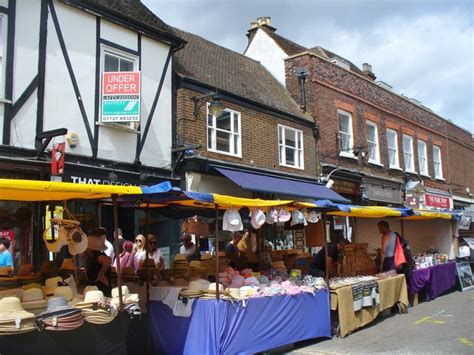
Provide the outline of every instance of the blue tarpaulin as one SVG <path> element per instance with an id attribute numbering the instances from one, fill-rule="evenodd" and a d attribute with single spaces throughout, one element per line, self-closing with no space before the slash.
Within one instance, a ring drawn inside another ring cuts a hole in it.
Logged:
<path id="1" fill-rule="evenodd" d="M 301 180 L 277 177 L 237 170 L 213 167 L 220 173 L 244 189 L 247 190 L 266 193 L 276 193 L 288 196 L 303 197 L 305 198 L 327 200 L 338 203 L 349 203 L 351 202 L 334 191 L 320 184 L 310 182 Z"/>
<path id="2" fill-rule="evenodd" d="M 328 290 L 322 290 L 314 295 L 305 293 L 294 296 L 279 296 L 249 299 L 245 308 L 241 302 L 234 302 L 210 300 L 195 300 L 191 317 L 175 317 L 169 307 L 158 301 L 151 301 L 149 308 L 153 340 L 161 352 L 168 354 L 247 354 L 260 352 L 307 339 L 326 337 L 331 337 L 329 295 Z"/>

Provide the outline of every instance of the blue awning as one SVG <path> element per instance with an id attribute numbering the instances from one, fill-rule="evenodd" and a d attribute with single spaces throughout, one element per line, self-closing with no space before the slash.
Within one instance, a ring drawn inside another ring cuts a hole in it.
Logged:
<path id="1" fill-rule="evenodd" d="M 294 179 L 277 177 L 265 175 L 238 170 L 229 169 L 213 166 L 217 171 L 244 189 L 247 190 L 266 193 L 276 193 L 288 196 L 300 197 L 318 200 L 328 200 L 332 202 L 347 204 L 351 202 L 332 190 L 320 184 Z"/>

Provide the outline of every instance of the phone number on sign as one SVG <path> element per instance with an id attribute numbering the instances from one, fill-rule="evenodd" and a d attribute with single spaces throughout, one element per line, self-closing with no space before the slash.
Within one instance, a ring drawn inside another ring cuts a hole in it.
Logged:
<path id="1" fill-rule="evenodd" d="M 108 122 L 138 122 L 140 121 L 140 117 L 138 116 L 108 116 L 106 117 L 102 117 L 102 121 L 103 123 Z"/>

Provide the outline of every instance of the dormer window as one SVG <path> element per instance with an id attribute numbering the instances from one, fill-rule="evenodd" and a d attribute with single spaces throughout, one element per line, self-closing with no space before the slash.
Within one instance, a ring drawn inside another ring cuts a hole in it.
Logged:
<path id="1" fill-rule="evenodd" d="M 339 58 L 332 58 L 330 61 L 335 64 L 347 70 L 350 70 L 350 65 L 344 61 Z"/>

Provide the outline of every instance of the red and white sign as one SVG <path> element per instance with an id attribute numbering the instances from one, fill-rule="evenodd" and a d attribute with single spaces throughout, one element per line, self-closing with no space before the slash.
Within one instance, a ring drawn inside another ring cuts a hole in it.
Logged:
<path id="1" fill-rule="evenodd" d="M 14 256 L 14 249 L 15 237 L 15 233 L 13 229 L 9 229 L 5 230 L 1 230 L 0 233 L 0 238 L 5 238 L 10 240 L 10 251 Z"/>
<path id="2" fill-rule="evenodd" d="M 425 193 L 425 204 L 427 207 L 431 207 L 443 209 L 451 209 L 451 200 L 449 196 L 445 196 L 427 193 Z"/>
<path id="3" fill-rule="evenodd" d="M 140 72 L 103 72 L 103 89 L 102 91 L 103 95 L 140 95 Z"/>

